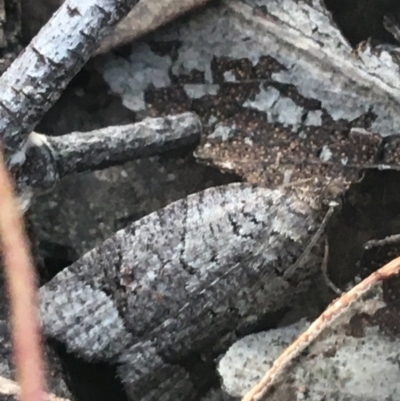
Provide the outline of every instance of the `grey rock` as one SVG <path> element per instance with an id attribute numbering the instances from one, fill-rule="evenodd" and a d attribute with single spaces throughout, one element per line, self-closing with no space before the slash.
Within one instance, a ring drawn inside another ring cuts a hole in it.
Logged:
<path id="1" fill-rule="evenodd" d="M 227 393 L 240 398 L 244 396 L 261 378 L 266 371 L 270 368 L 275 360 L 279 355 L 300 333 L 306 326 L 306 321 L 303 319 L 298 322 L 291 325 L 247 336 L 233 344 L 219 362 L 218 369 L 223 381 L 223 387 Z"/>

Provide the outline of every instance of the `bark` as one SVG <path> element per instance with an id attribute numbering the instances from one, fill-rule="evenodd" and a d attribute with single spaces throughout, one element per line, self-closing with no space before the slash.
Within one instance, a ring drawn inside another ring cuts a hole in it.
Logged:
<path id="1" fill-rule="evenodd" d="M 105 75 L 111 86 L 123 96 L 125 105 L 137 112 L 139 116 L 168 114 L 188 110 L 198 112 L 205 127 L 205 135 L 215 131 L 195 153 L 200 160 L 234 172 L 254 182 L 278 185 L 289 173 L 295 179 L 307 179 L 319 172 L 321 159 L 337 166 L 338 160 L 329 159 L 330 142 L 338 142 L 352 128 L 377 132 L 382 135 L 396 134 L 400 124 L 397 114 L 399 91 L 394 83 L 398 82 L 398 65 L 394 54 L 389 50 L 380 50 L 377 54 L 368 46 L 355 57 L 347 43 L 333 24 L 329 14 L 317 0 L 312 4 L 298 3 L 287 0 L 285 4 L 271 2 L 267 12 L 256 3 L 235 1 L 209 8 L 186 22 L 180 22 L 151 37 L 153 45 L 139 44 L 128 69 L 123 59 L 123 71 L 115 62 L 107 63 Z M 317 144 L 309 153 L 280 158 L 282 166 L 272 175 L 262 175 L 267 165 L 275 164 L 277 143 L 286 142 L 282 149 L 293 153 L 293 143 L 301 150 L 307 141 Z M 301 157 L 313 164 L 308 174 L 292 174 L 289 164 L 302 164 Z M 141 7 L 135 7 L 137 16 L 159 15 L 160 9 L 153 10 L 146 1 Z M 151 49 L 155 42 L 160 47 L 175 43 L 182 43 L 162 56 Z M 10 161 L 20 164 L 26 156 L 27 147 L 23 147 Z M 263 130 L 280 131 L 276 142 L 262 134 Z M 251 141 L 254 158 L 244 158 Z M 5 137 L 20 141 L 21 135 L 11 136 L 6 133 Z M 259 156 L 265 152 L 272 157 L 261 160 Z M 225 137 L 233 135 L 236 141 L 227 141 Z M 351 168 L 349 161 L 342 158 L 343 162 Z M 39 176 L 35 180 L 38 184 L 44 177 Z M 47 188 L 49 184 L 44 181 L 42 187 Z M 348 141 L 339 146 L 348 147 Z M 371 167 L 374 161 L 368 160 Z"/>
<path id="2" fill-rule="evenodd" d="M 132 10 L 116 27 L 110 36 L 104 39 L 104 40 L 94 54 L 101 54 L 107 52 L 116 47 L 131 42 L 153 30 L 173 20 L 186 12 L 206 4 L 210 0 L 168 0 L 161 2 L 154 0 L 141 0 Z M 51 16 L 63 2 L 63 0 L 22 0 L 22 10 L 23 32 L 25 40 L 31 39 L 48 20 Z"/>

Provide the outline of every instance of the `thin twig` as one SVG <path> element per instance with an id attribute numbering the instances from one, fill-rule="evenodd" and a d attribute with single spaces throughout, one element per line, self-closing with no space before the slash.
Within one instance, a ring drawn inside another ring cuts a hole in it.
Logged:
<path id="1" fill-rule="evenodd" d="M 37 303 L 37 296 L 34 270 L 31 259 L 27 240 L 24 231 L 22 217 L 15 198 L 12 184 L 5 166 L 3 156 L 0 151 L 0 236 L 2 248 L 5 272 L 10 300 L 12 335 L 17 376 L 18 381 L 21 387 L 20 401 L 43 401 L 45 397 L 45 380 L 43 352 L 41 345 Z"/>
<path id="2" fill-rule="evenodd" d="M 54 157 L 54 168 L 60 177 L 76 172 L 92 171 L 97 169 L 121 164 L 128 161 L 151 156 L 170 150 L 193 144 L 199 141 L 202 127 L 199 117 L 194 113 L 183 113 L 178 115 L 155 118 L 147 118 L 138 123 L 121 126 L 112 126 L 84 133 L 80 132 L 67 134 L 55 137 L 46 137 L 46 143 L 53 149 Z M 33 167 L 29 166 L 28 174 Z"/>
<path id="3" fill-rule="evenodd" d="M 308 257 L 310 253 L 321 237 L 322 236 L 330 218 L 338 205 L 336 202 L 332 202 L 329 206 L 329 208 L 324 217 L 319 227 L 308 245 L 302 254 L 293 265 L 292 265 L 286 270 L 284 275 L 285 279 L 289 278 Z"/>
<path id="4" fill-rule="evenodd" d="M 326 284 L 334 293 L 340 296 L 343 292 L 333 283 L 329 277 L 328 271 L 329 251 L 329 245 L 328 240 L 329 239 L 325 238 L 325 244 L 324 255 L 321 267 L 322 274 Z"/>
<path id="5" fill-rule="evenodd" d="M 14 381 L 1 376 L 0 377 L 0 399 L 3 396 L 14 396 L 18 397 L 20 394 L 20 386 Z M 52 394 L 48 394 L 48 396 L 47 401 L 70 401 L 69 399 L 57 397 L 56 395 Z"/>

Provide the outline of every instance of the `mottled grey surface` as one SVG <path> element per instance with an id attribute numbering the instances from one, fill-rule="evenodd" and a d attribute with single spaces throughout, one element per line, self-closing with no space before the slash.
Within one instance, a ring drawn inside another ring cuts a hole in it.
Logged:
<path id="1" fill-rule="evenodd" d="M 130 398 L 136 400 L 182 400 L 189 396 L 193 399 L 200 396 L 192 379 L 192 373 L 185 366 L 184 359 L 195 353 L 207 358 L 207 353 L 222 340 L 225 348 L 232 342 L 226 336 L 246 327 L 268 312 L 274 311 L 293 302 L 296 295 L 308 288 L 310 276 L 318 269 L 319 257 L 311 253 L 290 277 L 285 277 L 285 270 L 299 258 L 317 228 L 321 211 L 316 212 L 289 190 L 271 190 L 244 184 L 232 184 L 191 195 L 143 218 L 105 241 L 100 247 L 89 252 L 71 266 L 60 273 L 41 289 L 41 311 L 45 333 L 65 343 L 68 349 L 86 358 L 112 361 L 120 363 L 119 372 Z"/>

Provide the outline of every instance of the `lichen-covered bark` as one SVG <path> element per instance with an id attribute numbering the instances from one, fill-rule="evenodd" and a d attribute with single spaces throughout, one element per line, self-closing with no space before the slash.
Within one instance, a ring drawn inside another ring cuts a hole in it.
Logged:
<path id="1" fill-rule="evenodd" d="M 355 401 L 370 400 L 397 399 L 400 393 L 400 386 L 397 379 L 398 367 L 398 351 L 400 340 L 395 330 L 388 331 L 387 326 L 397 327 L 398 321 L 398 305 L 384 300 L 379 292 L 382 288 L 374 288 L 376 293 L 360 300 L 343 312 L 343 316 L 330 323 L 324 331 L 304 353 L 276 376 L 274 390 L 261 396 L 259 392 L 246 400 L 288 401 L 301 399 L 305 392 L 310 401 L 319 401 L 323 397 L 340 401 L 348 400 Z M 310 324 L 303 320 L 293 325 L 247 336 L 240 340 L 231 347 L 219 363 L 219 371 L 222 377 L 224 390 L 240 399 L 258 383 L 260 378 L 268 371 L 279 356 Z M 246 366 L 246 374 L 243 374 L 243 366 Z M 383 288 L 383 293 L 389 292 Z"/>
<path id="2" fill-rule="evenodd" d="M 129 59 L 113 56 L 98 63 L 112 88 L 123 96 L 124 104 L 136 112 L 139 117 L 164 115 L 186 111 L 194 111 L 199 115 L 205 128 L 202 144 L 196 151 L 197 159 L 235 173 L 254 183 L 274 185 L 319 177 L 323 186 L 333 189 L 334 197 L 356 178 L 360 168 L 373 167 L 382 162 L 376 155 L 382 145 L 376 134 L 383 136 L 392 135 L 398 132 L 397 110 L 398 106 L 399 68 L 391 50 L 377 50 L 368 46 L 362 51 L 354 53 L 333 23 L 330 15 L 317 0 L 306 3 L 285 0 L 285 2 L 268 2 L 267 12 L 262 1 L 245 1 L 228 2 L 212 6 L 187 21 L 180 21 L 138 44 Z M 13 154 L 12 162 L 23 164 L 28 145 Z M 137 15 L 147 15 L 146 6 L 152 16 L 156 12 L 147 1 L 137 8 Z M 38 89 L 25 80 L 21 85 L 33 95 Z M 49 187 L 42 173 L 35 180 L 38 186 Z M 124 147 L 119 147 L 112 159 L 120 163 L 126 153 L 117 154 Z M 14 148 L 24 135 L 13 135 Z M 89 147 L 80 151 L 88 161 Z M 28 167 L 37 164 L 32 155 Z M 35 107 L 31 107 L 22 117 L 27 117 Z M 40 101 L 41 94 L 29 97 Z M 376 133 L 371 135 L 364 135 L 365 130 Z M 335 182 L 327 186 L 327 177 Z M 54 175 L 49 165 L 48 175 Z M 339 173 L 341 184 L 335 179 Z M 5 138 L 12 138 L 5 132 Z M 21 182 L 30 180 L 24 177 Z"/>
<path id="3" fill-rule="evenodd" d="M 270 400 L 274 401 L 301 399 L 305 392 L 311 401 L 321 400 L 321 396 L 341 401 L 350 400 L 358 401 L 393 398 L 398 399 L 400 392 L 400 386 L 397 379 L 398 372 L 399 326 L 399 282 L 400 258 L 398 257 L 375 272 L 337 299 L 287 348 L 281 353 L 272 366 L 257 384 L 243 397 L 242 401 Z"/>

